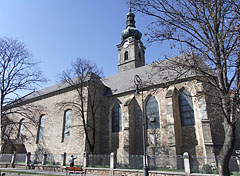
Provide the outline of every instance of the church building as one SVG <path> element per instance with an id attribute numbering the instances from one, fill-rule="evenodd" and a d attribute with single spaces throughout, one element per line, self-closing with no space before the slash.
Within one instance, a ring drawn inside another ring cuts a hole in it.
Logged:
<path id="1" fill-rule="evenodd" d="M 194 79 L 198 76 L 194 73 L 188 73 L 177 79 L 177 73 L 169 69 L 159 70 L 158 68 L 168 64 L 167 60 L 149 65 L 145 65 L 145 48 L 141 40 L 142 34 L 136 27 L 135 22 L 135 15 L 130 10 L 127 14 L 126 28 L 121 32 L 121 43 L 117 45 L 118 51 L 118 74 L 103 78 L 98 77 L 94 79 L 95 86 L 92 86 L 91 81 L 92 73 L 85 81 L 83 87 L 84 97 L 83 104 L 85 108 L 84 112 L 89 128 L 93 123 L 92 116 L 91 101 L 90 99 L 94 93 L 95 98 L 94 102 L 99 102 L 100 104 L 95 112 L 94 121 L 96 127 L 95 132 L 91 131 L 89 136 L 95 136 L 94 154 L 109 154 L 114 151 L 119 163 L 126 164 L 130 162 L 120 156 L 143 155 L 143 131 L 145 131 L 146 137 L 146 151 L 148 156 L 154 156 L 163 154 L 172 156 L 181 155 L 186 151 L 191 155 L 214 158 L 218 155 L 223 139 L 223 129 L 221 125 L 222 120 L 220 116 L 216 118 L 216 112 L 212 110 L 213 106 L 211 103 L 214 100 L 201 93 L 205 90 L 213 91 L 208 86 Z M 32 154 L 43 153 L 48 153 L 54 156 L 60 155 L 64 153 L 76 155 L 76 154 L 91 153 L 84 130 L 83 119 L 79 117 L 80 115 L 78 108 L 70 104 L 63 102 L 79 102 L 77 91 L 65 82 L 63 82 L 41 90 L 33 92 L 25 96 L 14 104 L 8 107 L 9 112 L 18 109 L 38 109 L 35 111 L 31 111 L 27 118 L 20 113 L 16 114 L 12 114 L 9 118 L 13 119 L 19 125 L 15 125 L 16 131 L 11 134 L 11 141 L 18 153 L 24 153 L 31 152 Z M 4 140 L 2 138 L 2 152 L 7 153 L 13 152 L 13 148 L 9 147 L 9 144 L 3 144 Z M 191 53 L 171 59 L 190 59 L 195 56 Z M 216 162 L 205 160 L 206 164 L 213 164 L 207 162 Z M 6 133 L 11 132 L 10 128 L 7 128 Z M 94 141 L 90 137 L 89 141 Z"/>

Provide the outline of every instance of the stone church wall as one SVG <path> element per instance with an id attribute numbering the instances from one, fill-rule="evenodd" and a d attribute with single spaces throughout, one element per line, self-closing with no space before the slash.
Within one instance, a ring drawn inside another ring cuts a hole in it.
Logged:
<path id="1" fill-rule="evenodd" d="M 71 105 L 73 103 L 68 104 L 67 102 L 78 102 L 77 93 L 73 90 L 52 96 L 46 97 L 37 101 L 22 106 L 18 108 L 28 107 L 32 106 L 39 107 L 40 111 L 35 113 L 35 115 L 31 116 L 32 120 L 30 120 L 20 115 L 14 115 L 14 121 L 18 122 L 23 118 L 25 119 L 24 123 L 23 134 L 25 138 L 23 140 L 27 152 L 31 152 L 33 154 L 37 154 L 46 153 L 54 155 L 59 155 L 65 152 L 69 154 L 74 153 L 84 154 L 85 138 L 84 131 L 83 131 L 81 118 L 79 117 L 78 110 Z M 63 132 L 63 126 L 64 112 L 68 109 L 72 109 L 72 113 L 70 133 L 70 138 L 62 140 Z M 43 140 L 36 144 L 37 132 L 38 134 L 39 119 L 41 115 L 45 115 L 45 121 L 43 133 Z M 85 88 L 85 92 L 87 96 L 87 91 Z M 14 139 L 17 136 L 13 136 Z"/>
<path id="2" fill-rule="evenodd" d="M 220 107 L 220 101 L 216 98 L 212 98 L 218 96 L 218 92 L 213 88 L 207 85 L 204 85 L 204 87 L 207 93 L 206 99 L 207 107 L 207 111 L 209 118 L 210 122 L 210 126 L 212 138 L 213 139 L 214 147 L 213 151 L 216 156 L 218 155 L 221 149 L 221 147 L 224 141 L 224 133 L 223 120 L 224 118 L 222 114 L 223 113 L 221 108 Z M 234 150 L 233 155 L 235 155 L 235 150 L 240 150 L 240 120 L 238 120 L 236 127 L 236 132 L 235 130 L 236 137 L 235 142 L 235 146 Z"/>
<path id="3" fill-rule="evenodd" d="M 158 102 L 160 127 L 155 129 L 147 129 L 147 151 L 148 155 L 180 155 L 187 151 L 191 155 L 214 157 L 217 152 L 217 148 L 221 146 L 222 140 L 221 118 L 216 118 L 216 112 L 212 106 L 212 99 L 201 94 L 204 86 L 196 81 L 192 80 L 179 83 L 166 88 L 151 89 L 143 91 L 144 105 L 150 96 L 154 96 Z M 85 88 L 85 95 L 89 97 L 95 92 L 97 97 L 94 102 L 100 105 L 96 113 L 96 141 L 95 154 L 109 154 L 113 151 L 118 157 L 118 162 L 124 164 L 131 164 L 131 159 L 128 155 L 143 155 L 142 117 L 142 99 L 141 95 L 135 95 L 135 90 L 112 96 L 104 96 L 104 92 L 106 91 L 106 87 L 98 84 L 96 92 L 92 88 L 88 92 Z M 28 133 L 26 128 L 22 131 L 26 137 L 24 140 L 26 151 L 33 154 L 44 153 L 55 155 L 63 154 L 63 152 L 82 155 L 85 151 L 85 136 L 83 129 L 82 122 L 77 109 L 66 102 L 79 102 L 76 91 L 72 90 L 44 98 L 23 106 L 35 105 L 40 110 L 34 114 L 31 122 L 26 120 L 25 124 L 31 132 L 33 137 Z M 182 126 L 181 123 L 179 105 L 179 92 L 183 87 L 191 93 L 193 102 L 195 121 L 195 125 L 189 126 Z M 121 108 L 122 116 L 122 131 L 112 133 L 112 110 L 116 102 L 119 103 Z M 62 141 L 62 135 L 64 112 L 68 109 L 72 109 L 72 116 L 70 134 L 70 138 Z M 44 140 L 36 144 L 36 140 L 39 122 L 39 117 L 44 114 L 46 118 L 44 129 Z M 89 126 L 93 123 L 91 114 L 90 103 L 89 99 L 85 103 L 85 108 L 89 110 L 84 113 L 88 118 Z M 19 121 L 23 117 L 19 116 L 14 120 Z M 170 165 L 174 167 L 173 163 L 165 163 Z M 17 132 L 12 136 L 17 137 Z M 89 152 L 88 145 L 86 151 Z"/>
<path id="4" fill-rule="evenodd" d="M 149 155 L 156 155 L 165 154 L 170 155 L 183 154 L 184 152 L 188 152 L 192 155 L 203 156 L 209 156 L 210 149 L 208 151 L 207 142 L 212 144 L 212 141 L 209 124 L 202 121 L 203 116 L 207 116 L 206 109 L 206 103 L 200 98 L 196 96 L 197 92 L 196 85 L 198 81 L 186 81 L 172 86 L 171 88 L 174 92 L 170 98 L 166 98 L 166 95 L 169 89 L 160 89 L 144 91 L 144 102 L 146 103 L 147 99 L 152 95 L 156 97 L 159 107 L 160 128 L 154 130 L 148 129 L 148 138 L 147 151 Z M 108 97 L 109 109 L 109 122 L 110 152 L 115 152 L 117 155 L 142 154 L 142 127 L 141 123 L 142 103 L 141 96 L 134 95 L 134 91 L 126 93 Z M 178 91 L 183 87 L 191 93 L 194 109 L 195 125 L 182 127 L 181 124 L 178 97 Z M 118 133 L 111 133 L 111 111 L 116 101 L 119 102 L 122 110 L 122 118 L 123 130 Z"/>
<path id="5" fill-rule="evenodd" d="M 95 115 L 95 146 L 94 153 L 97 154 L 107 154 L 109 150 L 108 145 L 108 135 L 107 130 L 108 132 L 108 126 L 105 124 L 108 124 L 108 121 L 106 121 L 106 116 L 107 118 L 106 111 L 106 104 L 104 100 L 104 93 L 106 92 L 107 88 L 104 86 L 95 82 L 91 82 L 89 85 L 88 100 L 88 122 L 87 122 L 89 126 L 88 130 L 90 134 L 90 137 L 93 137 L 91 136 L 93 135 L 91 127 L 93 127 L 94 126 L 93 121 L 93 115 Z M 90 152 L 89 147 L 86 151 L 89 153 Z M 92 138 L 89 139 L 92 141 L 90 142 L 94 142 Z"/>

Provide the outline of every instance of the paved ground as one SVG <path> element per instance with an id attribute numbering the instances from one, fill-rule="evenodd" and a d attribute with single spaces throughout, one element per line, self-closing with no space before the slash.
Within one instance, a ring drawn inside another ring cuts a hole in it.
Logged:
<path id="1" fill-rule="evenodd" d="M 45 175 L 44 174 L 51 176 L 49 175 L 57 175 L 61 176 L 62 175 L 66 175 L 66 173 L 65 172 L 61 172 L 47 171 L 32 170 L 26 169 L 10 168 L 0 168 L 1 174 L 1 176 L 5 174 L 5 176 L 14 176 L 18 175 L 25 176 L 31 176 L 39 174 L 39 175 L 41 174 Z M 24 172 L 25 173 L 14 173 L 4 172 L 1 170 L 10 171 Z M 77 175 L 75 176 L 80 176 L 80 174 L 71 174 L 71 176 Z M 87 174 L 86 176 L 97 176 L 95 175 L 91 175 Z M 35 174 L 30 174 L 32 173 L 37 173 Z M 27 173 L 26 172 L 29 172 L 29 174 Z"/>

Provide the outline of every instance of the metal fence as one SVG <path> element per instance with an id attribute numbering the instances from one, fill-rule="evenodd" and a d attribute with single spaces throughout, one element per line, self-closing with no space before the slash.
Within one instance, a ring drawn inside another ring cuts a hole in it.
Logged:
<path id="1" fill-rule="evenodd" d="M 110 166 L 110 155 L 103 155 L 97 154 L 99 155 L 88 155 L 87 158 L 87 165 L 90 167 L 94 167 L 109 168 Z"/>
<path id="2" fill-rule="evenodd" d="M 26 163 L 40 165 L 54 165 L 59 166 L 64 164 L 68 167 L 72 155 L 76 156 L 75 165 L 78 166 L 83 166 L 101 168 L 108 168 L 112 167 L 110 163 L 114 163 L 113 167 L 117 168 L 136 169 L 143 169 L 143 155 L 120 155 L 116 156 L 106 155 L 96 155 L 64 154 L 55 155 L 51 154 L 32 154 L 29 159 L 29 162 L 27 162 L 27 154 L 16 154 L 14 158 L 14 164 L 22 164 Z M 184 162 L 185 159 L 183 155 L 176 155 L 174 156 L 161 154 L 161 155 L 148 156 L 147 163 L 149 170 L 177 171 L 183 171 L 183 173 L 185 169 Z M 217 164 L 218 162 L 217 158 L 190 156 L 188 160 L 190 166 L 191 172 L 198 173 L 205 173 L 209 174 L 213 173 L 217 173 Z M 232 156 L 230 160 L 229 166 L 230 172 L 240 172 L 240 160 L 237 156 Z M 13 154 L 0 154 L 0 164 L 11 164 L 13 158 Z"/>
<path id="3" fill-rule="evenodd" d="M 173 156 L 169 155 L 165 155 L 161 154 L 163 155 L 158 155 L 152 156 L 148 158 L 149 164 L 148 162 L 149 168 L 149 169 L 156 170 L 173 170 L 184 171 L 184 159 L 182 155 L 177 155 Z"/>
<path id="4" fill-rule="evenodd" d="M 0 154 L 0 164 L 9 164 L 11 162 L 12 154 Z"/>
<path id="5" fill-rule="evenodd" d="M 32 154 L 30 158 L 30 163 L 33 164 L 41 164 L 43 160 L 43 154 Z"/>
<path id="6" fill-rule="evenodd" d="M 127 156 L 123 155 L 119 155 L 119 156 L 114 158 L 115 167 L 118 168 L 124 168 L 135 169 L 139 169 L 143 167 L 143 156 L 141 155 L 131 155 Z"/>
<path id="7" fill-rule="evenodd" d="M 240 172 L 240 161 L 238 157 L 234 156 L 232 156 L 229 163 L 229 168 L 231 172 Z"/>
<path id="8" fill-rule="evenodd" d="M 218 160 L 217 158 L 205 157 L 190 156 L 190 164 L 191 172 L 196 173 L 214 174 L 216 174 L 218 173 L 217 169 L 218 171 L 217 165 L 218 167 Z M 240 167 L 239 163 L 240 161 L 238 157 L 234 156 L 233 155 L 230 159 L 229 164 L 229 168 L 230 172 L 240 172 Z"/>
<path id="9" fill-rule="evenodd" d="M 26 160 L 26 154 L 16 154 L 15 161 L 16 164 L 24 164 Z"/>

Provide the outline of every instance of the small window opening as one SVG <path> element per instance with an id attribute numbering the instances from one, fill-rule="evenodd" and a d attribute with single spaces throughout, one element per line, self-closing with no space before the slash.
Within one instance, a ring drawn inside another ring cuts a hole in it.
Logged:
<path id="1" fill-rule="evenodd" d="M 124 54 L 124 60 L 128 60 L 128 52 L 127 50 Z"/>

